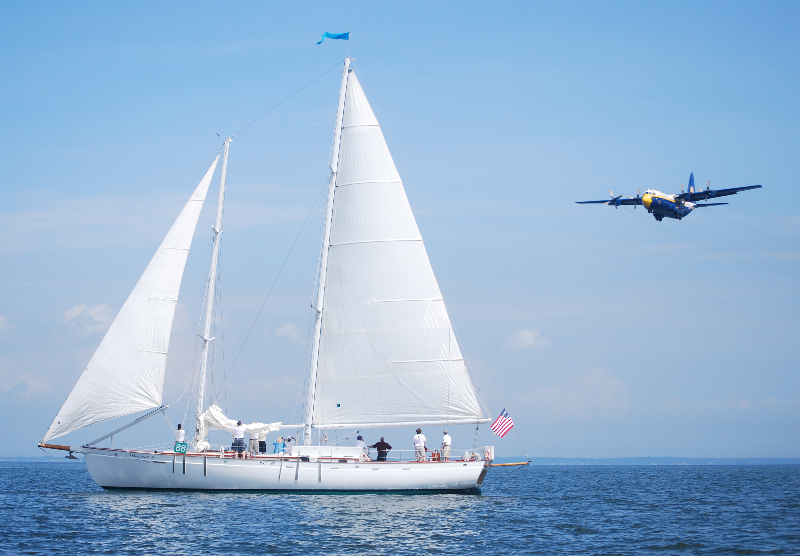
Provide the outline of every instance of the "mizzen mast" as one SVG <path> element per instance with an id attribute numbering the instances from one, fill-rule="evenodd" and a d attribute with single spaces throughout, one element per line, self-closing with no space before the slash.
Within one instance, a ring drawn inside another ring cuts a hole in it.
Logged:
<path id="1" fill-rule="evenodd" d="M 200 370 L 195 438 L 198 438 L 201 429 L 199 420 L 204 410 L 206 391 L 206 377 L 207 373 L 209 344 L 214 338 L 210 337 L 210 330 L 213 317 L 213 303 L 215 295 L 216 278 L 219 246 L 222 230 L 222 219 L 229 145 L 233 138 L 227 137 L 224 141 L 224 151 L 215 224 L 212 229 L 214 233 L 212 248 L 212 254 L 206 296 L 206 310 L 203 333 L 200 337 L 203 341 Z"/>
<path id="2" fill-rule="evenodd" d="M 322 322 L 325 289 L 326 283 L 335 190 L 336 186 L 345 99 L 351 59 L 346 57 L 344 64 L 331 157 L 329 165 L 330 171 L 326 216 L 318 274 L 317 300 L 314 307 L 316 315 L 312 348 L 312 357 L 309 378 L 309 385 L 306 409 L 304 440 L 304 445 L 311 445 L 311 432 L 314 410 Z M 223 162 L 223 173 L 225 167 Z"/>

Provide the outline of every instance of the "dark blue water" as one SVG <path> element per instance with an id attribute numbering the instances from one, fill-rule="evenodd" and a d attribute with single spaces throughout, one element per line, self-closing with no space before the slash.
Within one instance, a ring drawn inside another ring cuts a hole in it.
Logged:
<path id="1" fill-rule="evenodd" d="M 800 466 L 720 466 L 672 467 L 656 466 L 496 468 L 491 470 L 481 495 L 302 495 L 106 492 L 95 487 L 83 464 L 53 463 L 0 463 L 0 553 L 11 554 L 342 554 L 663 554 L 800 554 Z"/>

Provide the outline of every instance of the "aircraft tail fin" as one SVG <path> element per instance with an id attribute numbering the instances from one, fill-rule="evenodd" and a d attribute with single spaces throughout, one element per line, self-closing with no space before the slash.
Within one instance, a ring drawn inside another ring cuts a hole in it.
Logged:
<path id="1" fill-rule="evenodd" d="M 690 176 L 688 184 L 688 193 L 690 193 L 690 194 L 695 192 L 694 177 L 693 173 L 691 173 Z"/>

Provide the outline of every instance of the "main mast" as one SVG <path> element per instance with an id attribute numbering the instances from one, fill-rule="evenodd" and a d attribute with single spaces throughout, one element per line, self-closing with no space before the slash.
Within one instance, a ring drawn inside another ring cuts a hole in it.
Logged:
<path id="1" fill-rule="evenodd" d="M 213 317 L 213 303 L 215 295 L 215 287 L 219 246 L 222 230 L 222 219 L 229 145 L 232 140 L 231 136 L 224 139 L 224 151 L 215 224 L 213 228 L 214 235 L 213 239 L 212 254 L 208 282 L 206 300 L 206 311 L 202 338 L 203 342 L 200 370 L 200 378 L 198 394 L 197 415 L 195 438 L 199 435 L 200 429 L 199 419 L 204 410 L 206 392 L 206 378 L 208 362 L 208 352 L 210 341 L 214 339 L 210 337 L 210 330 Z"/>
<path id="2" fill-rule="evenodd" d="M 312 350 L 312 356 L 309 379 L 309 387 L 306 408 L 304 439 L 304 445 L 310 445 L 316 388 L 324 299 L 326 281 L 335 190 L 336 186 L 341 135 L 347 84 L 351 59 L 346 57 L 344 64 L 332 150 L 330 163 L 329 190 L 328 194 L 325 225 L 323 235 L 322 250 L 319 263 L 317 297 L 314 308 L 316 313 Z M 223 173 L 225 167 L 223 162 Z"/>

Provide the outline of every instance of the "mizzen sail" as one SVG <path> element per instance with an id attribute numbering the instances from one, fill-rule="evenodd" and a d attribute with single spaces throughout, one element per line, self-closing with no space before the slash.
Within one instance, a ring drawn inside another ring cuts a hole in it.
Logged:
<path id="1" fill-rule="evenodd" d="M 347 79 L 330 235 L 327 269 L 312 424 L 316 428 L 394 425 L 431 422 L 472 423 L 486 420 L 469 376 L 423 242 L 402 183 L 378 123 L 355 73 L 351 71 Z"/>
<path id="2" fill-rule="evenodd" d="M 43 438 L 45 442 L 83 427 L 161 405 L 167 353 L 174 314 L 186 261 L 196 226 L 219 156 L 217 156 L 164 239 L 61 408 Z"/>

